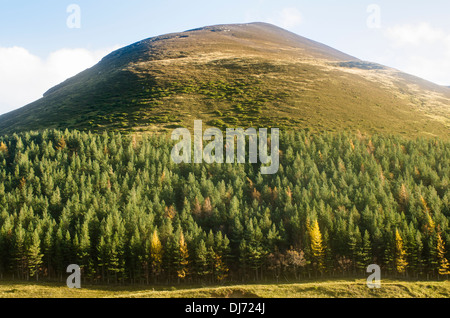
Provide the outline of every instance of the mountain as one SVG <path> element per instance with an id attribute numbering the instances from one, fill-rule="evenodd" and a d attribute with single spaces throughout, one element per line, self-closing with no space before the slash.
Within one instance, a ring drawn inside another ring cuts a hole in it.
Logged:
<path id="1" fill-rule="evenodd" d="M 354 131 L 402 134 L 408 137 L 421 136 L 436 136 L 448 138 L 450 129 L 450 89 L 375 63 L 363 61 L 327 46 L 266 23 L 252 23 L 211 26 L 149 38 L 118 50 L 105 57 L 97 64 L 47 91 L 41 99 L 0 117 L 0 134 L 47 128 L 71 128 L 96 131 L 108 130 L 141 132 L 150 131 L 164 132 L 179 126 L 192 127 L 194 119 L 201 119 L 210 125 L 218 127 L 276 127 L 287 129 L 308 129 L 312 131 Z"/>

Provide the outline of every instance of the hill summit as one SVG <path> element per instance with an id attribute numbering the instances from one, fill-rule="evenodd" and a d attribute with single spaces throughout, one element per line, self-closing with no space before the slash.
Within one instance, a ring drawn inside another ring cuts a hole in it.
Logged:
<path id="1" fill-rule="evenodd" d="M 307 129 L 311 131 L 351 131 L 392 133 L 410 136 L 430 136 L 449 137 L 450 117 L 450 89 L 378 64 L 363 61 L 327 46 L 266 23 L 252 23 L 211 26 L 149 38 L 112 52 L 97 64 L 47 91 L 41 99 L 0 117 L 0 134 L 47 128 L 71 128 L 95 131 L 109 130 L 135 132 L 164 132 L 176 127 L 191 127 L 196 119 L 217 127 L 277 127 L 283 129 Z"/>

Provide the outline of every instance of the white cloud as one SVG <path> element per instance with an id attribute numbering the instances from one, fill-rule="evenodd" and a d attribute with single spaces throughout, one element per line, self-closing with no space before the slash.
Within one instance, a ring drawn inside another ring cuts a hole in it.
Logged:
<path id="1" fill-rule="evenodd" d="M 396 52 L 393 57 L 396 67 L 405 72 L 410 73 L 442 85 L 450 85 L 450 33 L 440 28 L 432 26 L 431 24 L 423 22 L 424 23 L 413 24 L 397 25 L 386 29 L 384 35 L 390 42 L 392 48 L 392 52 Z"/>
<path id="2" fill-rule="evenodd" d="M 62 49 L 51 53 L 44 59 L 34 55 L 24 48 L 18 47 L 0 48 L 0 115 L 39 99 L 46 90 L 72 76 L 96 64 L 103 57 L 120 46 L 112 48 L 90 51 L 86 49 Z"/>
<path id="3" fill-rule="evenodd" d="M 426 44 L 431 44 L 439 42 L 443 43 L 450 44 L 450 35 L 440 28 L 436 28 L 427 23 L 423 22 L 415 25 L 408 24 L 404 25 L 399 25 L 392 27 L 387 28 L 386 35 L 391 39 L 399 46 L 412 45 L 416 46 Z"/>

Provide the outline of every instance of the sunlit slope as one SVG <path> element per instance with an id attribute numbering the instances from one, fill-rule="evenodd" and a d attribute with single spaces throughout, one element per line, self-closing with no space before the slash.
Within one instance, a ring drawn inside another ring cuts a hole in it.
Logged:
<path id="1" fill-rule="evenodd" d="M 101 131 L 105 129 L 127 131 L 166 131 L 178 126 L 192 127 L 194 119 L 201 119 L 210 125 L 222 127 L 275 127 L 291 129 L 309 129 L 313 131 L 335 131 L 348 130 L 369 133 L 380 132 L 402 134 L 409 136 L 437 136 L 448 139 L 450 128 L 450 88 L 443 87 L 377 64 L 362 61 L 326 46 L 266 23 L 213 26 L 150 38 L 118 50 L 105 57 L 100 63 L 51 89 L 40 100 L 0 117 L 0 134 L 47 128 L 71 128 Z"/>

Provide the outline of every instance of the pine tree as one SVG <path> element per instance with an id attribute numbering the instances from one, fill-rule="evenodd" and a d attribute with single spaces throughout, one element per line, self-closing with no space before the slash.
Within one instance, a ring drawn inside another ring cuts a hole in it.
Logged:
<path id="1" fill-rule="evenodd" d="M 250 268 L 254 270 L 255 274 L 255 281 L 259 280 L 258 279 L 258 271 L 261 266 L 262 259 L 263 255 L 263 252 L 261 247 L 259 243 L 255 242 L 256 243 L 252 243 L 247 246 L 248 258 Z"/>
<path id="2" fill-rule="evenodd" d="M 362 244 L 359 250 L 358 257 L 357 266 L 360 271 L 365 271 L 365 270 L 370 263 L 371 259 L 371 247 L 370 236 L 367 230 L 365 232 L 362 240 Z"/>
<path id="3" fill-rule="evenodd" d="M 42 264 L 42 260 L 43 254 L 41 254 L 41 250 L 40 246 L 41 242 L 38 231 L 39 230 L 35 229 L 31 236 L 31 241 L 28 247 L 27 255 L 28 259 L 28 265 L 29 275 L 32 277 L 36 276 L 36 280 L 38 281 L 39 279 L 40 265 Z"/>
<path id="4" fill-rule="evenodd" d="M 396 270 L 396 253 L 395 236 L 390 233 L 386 233 L 386 237 L 384 239 L 384 248 L 382 257 L 383 259 L 383 264 L 388 272 L 392 272 Z"/>
<path id="5" fill-rule="evenodd" d="M 123 258 L 120 256 L 123 252 L 120 241 L 119 235 L 115 232 L 114 234 L 107 243 L 108 249 L 108 261 L 107 270 L 108 274 L 107 278 L 109 282 L 110 274 L 112 274 L 114 278 L 114 282 L 117 283 L 118 279 L 120 279 L 120 276 L 123 272 L 122 262 Z"/>
<path id="6" fill-rule="evenodd" d="M 201 239 L 195 251 L 196 256 L 195 261 L 196 273 L 200 279 L 201 279 L 205 278 L 203 277 L 209 274 L 208 257 L 207 253 L 208 255 L 207 249 L 205 243 L 203 239 Z"/>
<path id="7" fill-rule="evenodd" d="M 438 237 L 437 233 L 434 229 L 432 232 L 428 232 L 425 237 L 424 258 L 425 258 L 427 273 L 427 279 L 429 274 L 434 275 L 439 271 L 438 245 L 437 240 L 438 242 Z"/>
<path id="8" fill-rule="evenodd" d="M 245 239 L 244 239 L 240 242 L 239 247 L 239 267 L 242 272 L 242 277 L 245 281 L 247 275 L 247 271 L 249 259 L 249 252 L 247 243 Z"/>
<path id="9" fill-rule="evenodd" d="M 26 245 L 25 238 L 26 234 L 21 224 L 20 224 L 15 228 L 14 239 L 14 266 L 19 278 L 23 279 L 25 277 L 25 273 L 28 272 L 27 265 Z"/>
<path id="10" fill-rule="evenodd" d="M 42 243 L 43 259 L 43 271 L 45 276 L 50 276 L 53 269 L 54 261 L 55 247 L 53 234 L 54 228 L 54 224 L 49 224 L 48 228 L 44 231 L 44 235 Z"/>
<path id="11" fill-rule="evenodd" d="M 421 270 L 421 260 L 422 246 L 420 232 L 415 230 L 414 226 L 411 223 L 406 234 L 406 239 L 407 245 L 405 246 L 407 253 L 408 257 L 407 259 L 409 272 L 413 275 L 419 275 Z"/>
<path id="12" fill-rule="evenodd" d="M 144 269 L 144 262 L 145 254 L 143 246 L 145 241 L 141 240 L 139 229 L 135 228 L 133 233 L 130 239 L 129 248 L 129 268 L 128 268 L 132 282 L 140 281 L 142 277 L 142 269 Z M 147 282 L 148 284 L 148 279 Z"/>
<path id="13" fill-rule="evenodd" d="M 88 222 L 84 222 L 81 228 L 81 232 L 79 238 L 79 242 L 77 248 L 77 256 L 78 260 L 82 273 L 82 277 L 91 277 L 93 273 L 92 274 L 92 269 L 93 265 L 91 255 L 91 243 L 89 235 L 89 231 Z"/>
<path id="14" fill-rule="evenodd" d="M 353 270 L 357 269 L 361 269 L 360 266 L 360 257 L 362 245 L 362 240 L 360 231 L 358 227 L 356 226 L 354 230 L 352 230 L 349 234 L 349 247 L 350 255 L 352 262 L 353 266 Z"/>
<path id="15" fill-rule="evenodd" d="M 424 261 L 422 257 L 423 250 L 423 246 L 422 237 L 419 231 L 418 230 L 415 239 L 414 259 L 416 262 L 416 268 L 415 272 L 417 273 L 417 276 L 423 274 Z"/>
<path id="16" fill-rule="evenodd" d="M 266 255 L 265 251 L 262 245 L 263 241 L 263 235 L 259 226 L 256 221 L 255 222 L 251 218 L 247 224 L 247 230 L 245 234 L 246 235 L 247 243 L 246 247 L 247 249 L 246 253 L 247 253 L 248 264 L 251 269 L 254 270 L 255 276 L 255 280 L 258 280 L 258 270 L 261 268 L 264 258 Z"/>
<path id="17" fill-rule="evenodd" d="M 333 251 L 331 247 L 331 243 L 329 237 L 328 231 L 325 231 L 323 238 L 324 252 L 324 259 L 325 265 L 324 265 L 326 273 L 331 275 L 333 274 L 335 270 L 335 266 L 333 256 Z"/>
<path id="18" fill-rule="evenodd" d="M 109 249 L 104 237 L 102 236 L 97 246 L 97 253 L 98 257 L 97 262 L 98 260 L 98 266 L 100 269 L 100 274 L 103 281 L 104 281 L 105 277 L 106 277 L 107 269 L 109 265 L 109 256 L 108 258 Z"/>
<path id="19" fill-rule="evenodd" d="M 13 226 L 12 222 L 9 217 L 1 217 L 4 216 L 0 214 L 0 218 L 2 225 L 0 228 L 0 278 L 3 278 L 3 274 L 7 272 L 12 262 L 13 243 L 12 238 L 13 240 Z"/>

